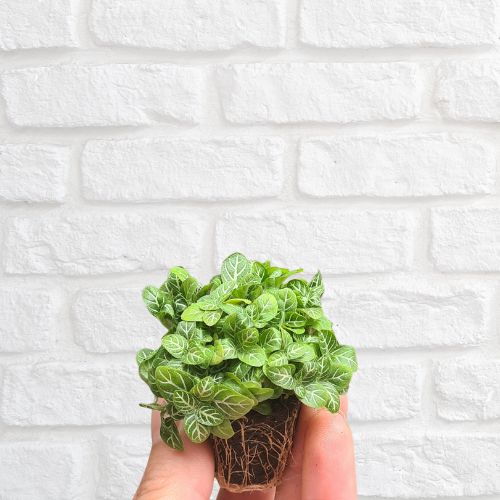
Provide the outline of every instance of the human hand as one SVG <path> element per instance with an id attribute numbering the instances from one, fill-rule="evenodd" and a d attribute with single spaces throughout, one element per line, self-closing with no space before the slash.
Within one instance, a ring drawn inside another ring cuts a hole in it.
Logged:
<path id="1" fill-rule="evenodd" d="M 342 395 L 340 413 L 332 414 L 326 410 L 316 410 L 306 406 L 302 406 L 292 448 L 292 455 L 286 468 L 282 483 L 276 488 L 259 492 L 233 493 L 221 489 L 216 500 L 356 500 L 356 483 L 354 459 L 354 450 L 351 432 L 346 420 L 347 410 L 347 397 Z M 210 443 L 194 444 L 181 432 L 184 444 L 184 451 L 173 450 L 164 444 L 159 437 L 160 416 L 158 412 L 153 412 L 152 421 L 152 449 L 143 478 L 135 496 L 135 500 L 209 500 L 212 489 L 214 474 L 214 459 Z"/>

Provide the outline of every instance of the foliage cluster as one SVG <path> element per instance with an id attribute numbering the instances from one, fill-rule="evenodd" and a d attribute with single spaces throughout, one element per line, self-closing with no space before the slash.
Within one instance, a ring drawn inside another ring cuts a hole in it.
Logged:
<path id="1" fill-rule="evenodd" d="M 160 287 L 148 286 L 143 290 L 143 299 L 150 313 L 158 319 L 167 330 L 158 349 L 143 349 L 136 353 L 140 377 L 147 383 L 155 397 L 155 403 L 140 405 L 161 412 L 161 438 L 171 447 L 182 450 L 182 442 L 175 422 L 182 419 L 186 434 L 193 442 L 200 443 L 212 435 L 228 439 L 233 433 L 231 422 L 242 417 L 252 410 L 265 414 L 271 413 L 270 400 L 295 395 L 303 404 L 337 413 L 339 406 L 339 395 L 346 392 L 353 373 L 358 367 L 353 347 L 338 344 L 331 322 L 326 318 L 321 307 L 324 285 L 319 271 L 310 281 L 290 277 L 302 271 L 272 266 L 270 262 L 251 261 L 238 252 L 224 259 L 220 273 L 203 286 L 182 267 L 172 267 L 166 280 Z"/>

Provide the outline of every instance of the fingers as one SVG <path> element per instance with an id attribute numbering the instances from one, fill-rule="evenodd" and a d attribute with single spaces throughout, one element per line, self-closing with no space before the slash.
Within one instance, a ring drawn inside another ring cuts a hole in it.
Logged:
<path id="1" fill-rule="evenodd" d="M 217 497 L 217 500 L 273 500 L 275 497 L 275 489 L 273 488 L 268 490 L 251 492 L 239 493 L 232 493 L 226 490 L 221 489 Z"/>
<path id="2" fill-rule="evenodd" d="M 159 412 L 153 410 L 152 421 L 152 448 L 143 478 L 136 494 L 135 500 L 184 500 L 188 498 L 194 500 L 207 500 L 210 496 L 212 490 L 214 474 L 214 463 L 212 449 L 208 442 L 201 444 L 193 444 L 181 430 L 181 435 L 184 445 L 184 451 L 173 450 L 163 443 L 159 437 L 160 417 Z"/>
<path id="3" fill-rule="evenodd" d="M 357 499 L 353 440 L 351 432 L 345 417 L 347 410 L 347 397 L 342 398 L 341 412 L 332 414 L 325 410 L 314 410 L 310 408 L 304 408 L 306 412 L 308 421 L 303 452 L 301 495 L 301 500 L 353 500 Z"/>

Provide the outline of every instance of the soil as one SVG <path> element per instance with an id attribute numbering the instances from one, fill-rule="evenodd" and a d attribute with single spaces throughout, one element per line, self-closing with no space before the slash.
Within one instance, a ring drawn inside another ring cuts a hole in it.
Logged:
<path id="1" fill-rule="evenodd" d="M 280 483 L 291 450 L 296 423 L 300 408 L 300 402 L 293 396 L 272 401 L 272 415 L 265 416 L 253 411 L 249 412 L 246 416 L 233 422 L 234 436 L 226 440 L 214 437 L 214 446 L 216 477 L 221 487 L 233 492 L 254 491 L 273 487 Z"/>

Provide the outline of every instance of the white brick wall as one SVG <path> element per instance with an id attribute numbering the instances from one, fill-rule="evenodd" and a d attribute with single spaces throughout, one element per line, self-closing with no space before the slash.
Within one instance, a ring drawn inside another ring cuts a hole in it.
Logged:
<path id="1" fill-rule="evenodd" d="M 361 370 L 351 385 L 351 418 L 356 438 L 359 493 L 368 499 L 499 498 L 500 386 L 500 197 L 498 193 L 498 123 L 500 119 L 500 7 L 497 0 L 129 0 L 0 0 L 0 442 L 0 500 L 81 500 L 131 498 L 149 451 L 148 413 L 136 405 L 151 398 L 135 373 L 133 354 L 139 346 L 156 346 L 164 329 L 148 315 L 139 298 L 142 286 L 160 281 L 169 266 L 183 263 L 205 280 L 229 251 L 239 250 L 283 264 L 324 271 L 327 284 L 326 308 L 342 341 L 358 346 Z"/>

